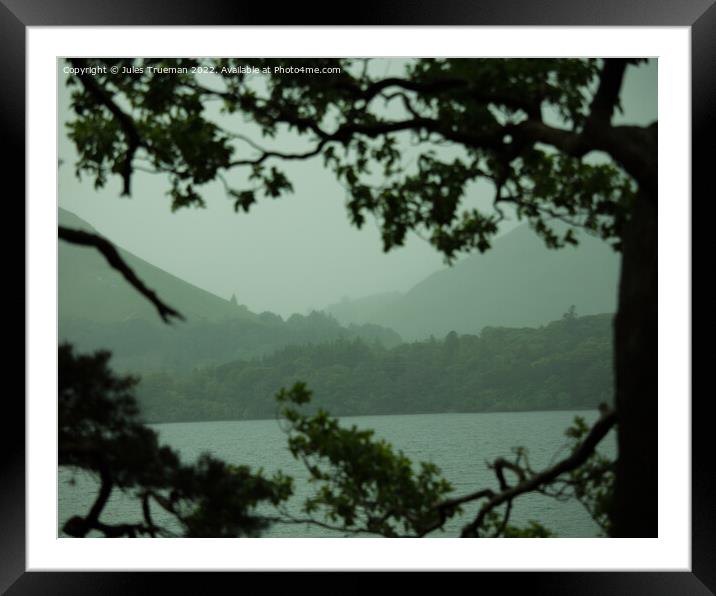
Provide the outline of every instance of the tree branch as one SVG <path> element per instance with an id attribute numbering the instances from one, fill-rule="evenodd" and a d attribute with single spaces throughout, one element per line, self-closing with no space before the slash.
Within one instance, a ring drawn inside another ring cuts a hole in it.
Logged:
<path id="1" fill-rule="evenodd" d="M 599 86 L 590 106 L 590 113 L 585 126 L 585 130 L 600 126 L 610 126 L 612 117 L 614 110 L 619 104 L 619 95 L 626 68 L 629 62 L 627 59 L 620 59 L 606 58 L 602 69 Z"/>
<path id="2" fill-rule="evenodd" d="M 420 529 L 419 536 L 422 537 L 442 527 L 446 522 L 448 517 L 453 515 L 455 511 L 461 504 L 474 501 L 483 498 L 490 498 L 494 497 L 494 491 L 491 489 L 481 489 L 481 490 L 459 497 L 444 501 L 435 507 L 436 512 L 438 517 L 433 523 Z"/>
<path id="3" fill-rule="evenodd" d="M 424 95 L 433 96 L 452 91 L 464 91 L 465 95 L 478 103 L 502 105 L 512 109 L 520 109 L 530 116 L 534 116 L 539 113 L 539 103 L 529 103 L 526 98 L 507 93 L 497 93 L 493 90 L 486 92 L 476 83 L 463 78 L 446 78 L 429 81 L 418 81 L 397 77 L 390 77 L 369 83 L 363 90 L 357 85 L 342 80 L 333 86 L 347 91 L 352 95 L 368 102 L 388 88 L 394 87 Z"/>
<path id="4" fill-rule="evenodd" d="M 150 492 L 145 492 L 142 496 L 142 510 L 144 519 L 150 535 L 152 537 L 156 537 L 156 531 L 151 514 L 151 507 L 149 499 L 151 494 Z"/>
<path id="5" fill-rule="evenodd" d="M 129 196 L 132 171 L 132 160 L 138 148 L 143 145 L 141 137 L 133 119 L 118 106 L 110 94 L 97 82 L 95 78 L 84 71 L 80 70 L 77 76 L 86 90 L 100 104 L 106 107 L 116 119 L 123 130 L 127 143 L 127 150 L 124 157 L 121 174 L 123 181 L 123 195 Z M 68 61 L 75 67 L 79 69 L 87 68 L 87 61 L 83 59 L 69 59 Z"/>
<path id="6" fill-rule="evenodd" d="M 75 537 L 85 537 L 90 530 L 97 529 L 100 524 L 99 518 L 111 494 L 113 487 L 113 481 L 107 464 L 102 454 L 95 450 L 91 452 L 92 454 L 100 480 L 100 487 L 95 500 L 88 513 L 85 517 L 79 516 L 75 516 L 71 518 L 64 524 L 63 529 L 68 535 Z"/>
<path id="7" fill-rule="evenodd" d="M 169 324 L 171 316 L 183 321 L 184 317 L 180 313 L 162 301 L 155 292 L 146 286 L 126 263 L 112 243 L 98 235 L 83 231 L 69 228 L 62 226 L 58 226 L 58 235 L 60 239 L 73 244 L 95 247 L 104 256 L 110 266 L 121 273 L 128 282 L 154 305 L 163 321 Z"/>
<path id="8" fill-rule="evenodd" d="M 562 460 L 555 465 L 522 481 L 513 487 L 509 487 L 496 494 L 483 506 L 475 519 L 463 528 L 461 537 L 475 537 L 488 512 L 506 502 L 510 502 L 518 496 L 524 493 L 538 490 L 540 486 L 550 483 L 563 473 L 576 469 L 584 463 L 592 454 L 598 444 L 616 423 L 617 419 L 616 412 L 611 410 L 604 413 L 601 418 L 597 421 L 580 445 L 574 450 L 570 456 Z"/>
<path id="9" fill-rule="evenodd" d="M 303 153 L 285 153 L 261 149 L 261 155 L 254 159 L 247 159 L 231 161 L 228 165 L 229 167 L 251 165 L 258 165 L 269 158 L 276 158 L 284 160 L 301 160 L 313 157 L 319 154 L 328 141 L 328 139 L 324 139 L 320 140 L 314 148 Z"/>

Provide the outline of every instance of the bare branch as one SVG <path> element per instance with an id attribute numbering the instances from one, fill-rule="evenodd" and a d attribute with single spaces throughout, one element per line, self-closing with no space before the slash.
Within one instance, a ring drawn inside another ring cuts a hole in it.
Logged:
<path id="1" fill-rule="evenodd" d="M 483 498 L 494 498 L 494 491 L 491 489 L 482 489 L 473 493 L 444 501 L 437 505 L 435 509 L 437 516 L 436 520 L 431 524 L 421 529 L 419 536 L 421 537 L 442 527 L 450 516 L 454 514 L 459 506 L 465 503 L 474 501 Z"/>
<path id="2" fill-rule="evenodd" d="M 152 537 L 156 536 L 155 526 L 151 514 L 151 508 L 149 498 L 151 494 L 150 492 L 145 492 L 142 496 L 142 510 L 144 519 L 150 535 Z"/>
<path id="3" fill-rule="evenodd" d="M 261 518 L 272 523 L 292 524 L 297 525 L 309 525 L 332 531 L 343 533 L 345 536 L 365 534 L 374 534 L 375 532 L 367 528 L 359 527 L 353 528 L 349 528 L 345 526 L 339 526 L 320 521 L 312 517 L 301 518 L 297 517 L 290 513 L 284 508 L 280 508 L 281 517 L 277 517 L 265 516 Z"/>
<path id="4" fill-rule="evenodd" d="M 100 484 L 99 490 L 97 496 L 88 513 L 85 517 L 79 516 L 75 516 L 71 518 L 64 524 L 63 529 L 68 535 L 75 537 L 85 537 L 90 530 L 95 529 L 100 529 L 99 517 L 107 503 L 113 489 L 113 481 L 106 461 L 103 455 L 96 450 L 92 450 L 91 454 L 94 461 L 95 471 L 99 474 Z"/>
<path id="5" fill-rule="evenodd" d="M 507 527 L 512 510 L 513 502 L 511 498 L 507 503 L 507 504 L 504 516 L 499 528 L 496 529 L 493 537 L 498 537 L 504 533 Z"/>
<path id="6" fill-rule="evenodd" d="M 262 154 L 254 159 L 249 159 L 237 160 L 230 163 L 229 167 L 249 165 L 258 165 L 269 158 L 277 158 L 285 160 L 298 160 L 307 159 L 315 156 L 319 154 L 328 141 L 328 139 L 322 139 L 314 148 L 303 153 L 287 153 L 265 150 L 262 149 Z"/>
<path id="7" fill-rule="evenodd" d="M 418 81 L 397 77 L 389 77 L 373 82 L 363 89 L 354 84 L 343 81 L 337 82 L 334 86 L 348 92 L 352 95 L 368 101 L 390 88 L 394 87 L 428 96 L 433 96 L 448 92 L 462 92 L 478 103 L 501 105 L 514 109 L 521 109 L 532 118 L 539 113 L 539 103 L 529 103 L 526 97 L 507 93 L 497 93 L 493 90 L 486 92 L 477 84 L 462 78 L 445 78 L 432 81 Z"/>
<path id="8" fill-rule="evenodd" d="M 526 481 L 525 470 L 518 465 L 505 459 L 500 457 L 495 460 L 489 467 L 494 470 L 499 482 L 501 490 L 507 490 L 509 487 L 504 475 L 504 468 L 508 469 L 514 472 L 519 478 L 520 482 Z"/>
<path id="9" fill-rule="evenodd" d="M 121 273 L 128 282 L 154 305 L 163 321 L 168 324 L 172 316 L 181 320 L 185 319 L 180 313 L 162 301 L 155 292 L 145 285 L 123 259 L 112 243 L 100 236 L 85 231 L 73 229 L 58 225 L 58 234 L 59 238 L 69 243 L 86 246 L 92 246 L 102 253 L 110 266 Z"/>
<path id="10" fill-rule="evenodd" d="M 522 481 L 514 487 L 510 487 L 496 494 L 483 506 L 475 519 L 462 529 L 462 537 L 474 537 L 489 512 L 503 503 L 510 502 L 516 497 L 527 492 L 538 491 L 543 485 L 551 483 L 562 474 L 575 469 L 582 465 L 592 454 L 598 444 L 616 423 L 617 419 L 616 412 L 612 410 L 605 412 L 594 425 L 581 444 L 574 450 L 570 456 L 562 460 L 555 465 L 537 474 L 531 476 Z"/>

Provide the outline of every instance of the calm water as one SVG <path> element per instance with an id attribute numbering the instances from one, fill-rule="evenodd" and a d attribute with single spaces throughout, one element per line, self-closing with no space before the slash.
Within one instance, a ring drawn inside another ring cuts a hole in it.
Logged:
<path id="1" fill-rule="evenodd" d="M 548 412 L 406 415 L 342 418 L 342 424 L 375 429 L 376 435 L 389 441 L 414 461 L 431 461 L 437 464 L 455 488 L 455 495 L 462 495 L 486 486 L 497 487 L 492 474 L 484 463 L 499 456 L 509 456 L 511 447 L 521 445 L 529 449 L 530 460 L 534 469 L 549 465 L 553 458 L 566 455 L 564 431 L 571 423 L 575 415 L 581 415 L 590 423 L 597 419 L 597 412 Z M 206 451 L 231 463 L 263 467 L 268 474 L 280 468 L 295 478 L 295 495 L 291 504 L 296 510 L 310 489 L 304 467 L 292 458 L 287 448 L 286 437 L 275 420 L 153 424 L 162 441 L 177 449 L 186 460 L 193 460 Z M 525 495 L 515 501 L 511 522 L 518 524 L 537 519 L 561 537 L 591 537 L 596 535 L 597 527 L 578 501 L 561 503 L 539 495 Z M 73 514 L 86 514 L 94 498 L 94 480 L 85 474 L 76 474 L 61 468 L 59 476 L 59 527 Z M 101 518 L 108 523 L 142 521 L 138 502 L 115 491 Z M 342 535 L 319 528 L 283 524 L 273 526 L 265 535 L 271 537 L 333 537 Z M 433 536 L 456 536 L 464 523 L 475 514 L 476 507 L 468 505 L 462 518 L 450 520 L 445 532 Z M 616 451 L 613 434 L 602 445 L 602 452 L 611 455 Z M 154 519 L 159 523 L 163 518 L 158 510 Z"/>

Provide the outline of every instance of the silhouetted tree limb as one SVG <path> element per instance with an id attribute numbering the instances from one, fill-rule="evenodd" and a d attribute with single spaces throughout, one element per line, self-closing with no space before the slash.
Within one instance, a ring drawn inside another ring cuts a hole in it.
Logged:
<path id="1" fill-rule="evenodd" d="M 314 148 L 302 153 L 285 153 L 260 149 L 261 153 L 257 158 L 236 160 L 231 162 L 229 166 L 242 166 L 251 165 L 249 166 L 259 165 L 269 158 L 277 158 L 283 160 L 301 160 L 316 156 L 321 152 L 329 140 L 328 138 L 323 138 Z M 237 139 L 241 135 L 236 135 Z M 255 144 L 254 148 L 259 148 Z"/>
<path id="2" fill-rule="evenodd" d="M 100 486 L 95 500 L 88 513 L 85 517 L 75 516 L 69 519 L 64 525 L 63 530 L 69 535 L 75 537 L 85 537 L 90 530 L 96 529 L 99 522 L 99 518 L 111 494 L 113 488 L 113 484 L 109 468 L 103 456 L 98 450 L 74 449 L 70 446 L 66 445 L 60 445 L 59 461 L 62 462 L 64 457 L 72 451 L 76 454 L 80 451 L 90 455 L 95 464 L 95 468 L 98 473 L 100 481 Z"/>
<path id="3" fill-rule="evenodd" d="M 142 497 L 142 510 L 144 519 L 146 524 L 149 529 L 149 533 L 151 537 L 156 537 L 156 532 L 154 529 L 154 525 L 151 514 L 151 510 L 149 498 L 151 493 L 147 490 Z"/>
<path id="4" fill-rule="evenodd" d="M 435 512 L 437 516 L 434 522 L 424 527 L 418 532 L 418 536 L 422 537 L 430 533 L 443 527 L 449 518 L 453 516 L 458 510 L 460 505 L 478 500 L 482 498 L 494 497 L 494 491 L 491 489 L 482 489 L 466 495 L 446 500 L 435 507 Z"/>
<path id="5" fill-rule="evenodd" d="M 604 60 L 604 65 L 600 75 L 599 86 L 590 106 L 590 114 L 585 125 L 585 130 L 597 126 L 610 126 L 614 110 L 619 104 L 619 96 L 625 72 L 628 65 L 631 61 L 627 59 L 608 58 Z"/>
<path id="6" fill-rule="evenodd" d="M 267 516 L 262 518 L 269 522 L 274 523 L 297 525 L 303 525 L 312 526 L 339 533 L 341 533 L 345 536 L 355 536 L 363 534 L 369 534 L 373 532 L 363 527 L 353 528 L 332 524 L 310 517 L 299 517 L 292 514 L 284 508 L 279 508 L 280 516 Z"/>
<path id="7" fill-rule="evenodd" d="M 482 508 L 475 519 L 462 529 L 462 537 L 469 537 L 476 536 L 488 513 L 497 507 L 505 503 L 510 503 L 513 499 L 522 494 L 539 490 L 540 488 L 553 482 L 561 475 L 577 468 L 586 462 L 589 457 L 594 453 L 595 448 L 617 422 L 616 411 L 610 410 L 603 414 L 580 445 L 570 455 L 553 466 L 539 473 L 527 476 L 524 469 L 512 465 L 508 466 L 513 470 L 519 470 L 519 474 L 523 479 L 516 486 L 508 487 L 502 475 L 502 467 L 506 467 L 505 460 L 499 459 L 500 465 L 495 467 L 497 474 L 503 489 L 499 493 L 492 495 Z"/>
<path id="8" fill-rule="evenodd" d="M 94 247 L 103 255 L 110 266 L 122 274 L 129 283 L 155 306 L 159 315 L 165 323 L 169 323 L 172 316 L 181 320 L 185 319 L 179 312 L 162 301 L 155 292 L 146 286 L 123 259 L 113 244 L 101 236 L 81 230 L 72 229 L 64 226 L 58 226 L 58 235 L 61 240 L 74 244 Z"/>
<path id="9" fill-rule="evenodd" d="M 143 143 L 133 118 L 119 107 L 110 94 L 103 86 L 99 84 L 94 76 L 85 72 L 81 71 L 76 75 L 86 90 L 93 96 L 97 103 L 106 107 L 115 118 L 122 128 L 126 139 L 127 147 L 120 173 L 123 180 L 123 195 L 130 195 L 131 179 L 133 170 L 132 161 L 137 150 Z M 82 69 L 88 66 L 87 61 L 83 59 L 68 59 L 75 68 Z"/>
<path id="10" fill-rule="evenodd" d="M 424 536 L 443 527 L 447 520 L 454 515 L 461 505 L 483 499 L 488 499 L 487 503 L 482 507 L 477 517 L 463 529 L 462 537 L 475 537 L 485 522 L 489 513 L 506 502 L 506 509 L 501 523 L 494 533 L 495 537 L 504 534 L 512 509 L 513 501 L 517 496 L 530 492 L 536 492 L 559 499 L 570 497 L 564 492 L 564 487 L 574 487 L 575 481 L 559 478 L 564 474 L 581 466 L 594 452 L 599 443 L 616 423 L 616 412 L 607 408 L 585 438 L 573 451 L 570 456 L 539 473 L 533 472 L 526 457 L 526 453 L 520 450 L 517 462 L 513 462 L 500 457 L 487 466 L 494 470 L 500 489 L 500 493 L 488 488 L 479 490 L 467 495 L 446 500 L 435 507 L 437 517 L 434 522 L 423 528 L 417 535 Z M 509 485 L 504 475 L 505 468 L 511 470 L 519 478 L 519 483 L 513 487 Z M 557 482 L 563 487 L 557 492 L 550 492 L 548 488 Z M 523 457 L 527 465 L 519 463 Z M 587 508 L 590 514 L 594 515 L 594 511 Z"/>

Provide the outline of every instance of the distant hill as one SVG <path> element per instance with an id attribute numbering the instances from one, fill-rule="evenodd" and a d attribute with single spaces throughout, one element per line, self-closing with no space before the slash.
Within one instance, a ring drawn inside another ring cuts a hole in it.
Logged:
<path id="1" fill-rule="evenodd" d="M 324 310 L 342 322 L 363 323 L 369 322 L 393 328 L 406 340 L 424 339 L 430 336 L 443 337 L 452 330 L 462 333 L 479 333 L 484 326 L 537 326 L 558 318 L 573 304 L 579 315 L 616 312 L 619 256 L 603 241 L 584 234 L 580 234 L 580 246 L 554 250 L 547 249 L 544 244 L 526 224 L 498 238 L 486 253 L 470 255 L 451 267 L 434 273 L 403 295 L 382 295 L 331 305 Z"/>
<path id="2" fill-rule="evenodd" d="M 164 370 L 174 371 L 193 367 L 219 364 L 240 358 L 251 358 L 266 354 L 289 345 L 302 345 L 342 339 L 359 339 L 389 347 L 399 344 L 402 338 L 394 331 L 372 324 L 343 326 L 330 315 L 315 312 L 306 316 L 295 314 L 284 321 L 280 316 L 269 312 L 255 314 L 244 306 L 221 298 L 174 276 L 118 247 L 123 257 L 147 286 L 156 291 L 160 297 L 183 314 L 187 320 L 169 325 L 162 323 L 152 305 L 111 268 L 96 250 L 59 242 L 59 339 L 74 343 L 81 351 L 108 349 L 113 352 L 112 364 L 116 369 L 140 372 Z M 71 213 L 60 209 L 59 225 L 94 231 L 88 223 Z"/>

